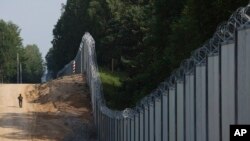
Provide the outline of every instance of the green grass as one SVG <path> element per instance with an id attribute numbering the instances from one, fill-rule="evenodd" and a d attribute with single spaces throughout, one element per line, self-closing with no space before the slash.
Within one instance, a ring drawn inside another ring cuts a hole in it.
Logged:
<path id="1" fill-rule="evenodd" d="M 103 89 L 104 97 L 107 103 L 108 107 L 113 108 L 111 109 L 116 109 L 120 107 L 121 107 L 120 99 L 121 99 L 119 94 L 120 92 L 120 90 L 123 84 L 123 80 L 127 77 L 126 76 L 124 73 L 114 72 L 112 73 L 110 70 L 101 68 L 100 70 L 99 68 L 99 72 L 103 87 Z"/>
<path id="2" fill-rule="evenodd" d="M 107 84 L 112 85 L 115 87 L 121 87 L 122 85 L 121 78 L 122 76 L 116 73 L 108 72 L 110 71 L 104 70 L 103 69 L 99 71 L 102 82 L 103 83 Z"/>

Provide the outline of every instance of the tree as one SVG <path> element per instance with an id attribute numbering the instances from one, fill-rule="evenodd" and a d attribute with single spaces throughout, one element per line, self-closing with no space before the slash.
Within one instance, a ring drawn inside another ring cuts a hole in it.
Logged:
<path id="1" fill-rule="evenodd" d="M 65 7 L 64 5 L 62 13 L 63 12 L 54 29 L 53 30 L 53 35 L 54 37 L 52 41 L 53 48 L 49 53 L 51 54 L 46 56 L 47 62 L 53 60 L 53 62 L 49 62 L 49 64 L 54 64 L 49 66 L 48 65 L 48 69 L 56 74 L 59 70 L 63 68 L 65 64 L 66 64 L 72 60 L 76 54 L 78 50 L 81 40 L 81 38 L 86 30 L 86 25 L 88 20 L 86 14 L 87 16 L 87 8 L 89 1 L 90 0 L 68 0 Z"/>
<path id="2" fill-rule="evenodd" d="M 41 54 L 37 45 L 33 44 L 34 45 L 28 45 L 24 48 L 25 58 L 26 60 L 22 63 L 23 67 L 23 82 L 26 83 L 39 83 L 43 74 L 43 62 Z"/>
<path id="3" fill-rule="evenodd" d="M 193 50 L 200 47 L 205 41 L 212 37 L 219 23 L 227 20 L 232 13 L 239 7 L 247 4 L 247 0 L 238 1 L 232 0 L 162 0 L 72 0 L 68 0 L 63 13 L 53 31 L 54 38 L 52 42 L 53 46 L 51 50 L 47 54 L 46 58 L 49 70 L 53 70 L 55 74 L 75 56 L 80 44 L 82 35 L 87 31 L 91 33 L 96 41 L 96 45 L 98 65 L 107 68 L 111 68 L 111 62 L 115 62 L 115 71 L 121 71 L 127 75 L 122 87 L 117 93 L 121 94 L 122 99 L 118 102 L 126 106 L 131 106 L 144 96 L 150 93 L 158 84 L 169 76 L 173 70 L 179 66 L 182 60 L 188 58 Z"/>
<path id="4" fill-rule="evenodd" d="M 22 49 L 22 40 L 20 36 L 20 30 L 17 25 L 13 24 L 12 22 L 8 22 L 8 23 L 2 20 L 0 20 L 0 64 L 1 76 L 0 78 L 2 78 L 4 82 L 15 82 L 16 80 L 16 60 L 17 52 L 21 51 Z"/>

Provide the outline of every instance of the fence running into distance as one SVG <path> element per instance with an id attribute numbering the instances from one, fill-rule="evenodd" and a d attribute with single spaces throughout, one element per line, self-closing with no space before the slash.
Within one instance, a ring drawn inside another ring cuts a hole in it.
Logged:
<path id="1" fill-rule="evenodd" d="M 95 50 L 95 44 L 94 40 L 89 33 L 85 33 L 82 39 L 81 45 L 76 57 L 58 73 L 58 76 L 69 75 L 73 73 L 72 67 L 75 60 L 75 73 L 85 73 L 91 94 L 92 107 L 98 134 L 98 141 L 229 141 L 229 124 L 250 124 L 250 27 L 250 5 L 243 8 L 240 8 L 230 17 L 228 21 L 221 24 L 216 31 L 211 39 L 210 39 L 200 48 L 194 51 L 189 59 L 184 60 L 181 64 L 179 68 L 174 71 L 170 77 L 160 84 L 158 88 L 144 98 L 132 109 L 128 108 L 122 111 L 114 111 L 108 108 L 105 103 L 102 92 L 102 86 L 98 71 Z"/>

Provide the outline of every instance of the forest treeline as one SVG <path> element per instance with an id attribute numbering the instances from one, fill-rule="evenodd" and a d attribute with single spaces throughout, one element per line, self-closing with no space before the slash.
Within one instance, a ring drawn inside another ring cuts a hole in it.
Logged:
<path id="1" fill-rule="evenodd" d="M 44 66 L 41 54 L 37 45 L 31 45 L 23 46 L 22 42 L 22 38 L 20 36 L 20 31 L 21 31 L 18 26 L 11 22 L 6 22 L 0 19 L 0 82 L 7 83 L 16 83 L 17 81 L 17 66 L 19 67 L 20 73 L 22 69 L 22 82 L 25 83 L 40 83 L 41 81 L 41 77 L 43 74 Z M 21 65 L 17 65 L 17 58 L 18 58 Z"/>
<path id="2" fill-rule="evenodd" d="M 62 6 L 62 14 L 53 31 L 54 38 L 52 42 L 53 46 L 48 53 L 46 57 L 48 69 L 55 74 L 76 55 L 84 32 L 88 31 L 92 34 L 96 42 L 98 65 L 103 68 L 111 70 L 113 65 L 114 72 L 120 72 L 127 75 L 122 81 L 122 85 L 116 95 L 111 97 L 115 97 L 115 106 L 121 108 L 134 105 L 137 100 L 150 93 L 161 82 L 168 77 L 173 70 L 179 66 L 182 60 L 188 58 L 193 50 L 201 46 L 207 40 L 211 37 L 220 23 L 228 19 L 231 14 L 238 8 L 242 6 L 246 6 L 249 0 L 151 0 L 68 0 L 66 4 Z"/>

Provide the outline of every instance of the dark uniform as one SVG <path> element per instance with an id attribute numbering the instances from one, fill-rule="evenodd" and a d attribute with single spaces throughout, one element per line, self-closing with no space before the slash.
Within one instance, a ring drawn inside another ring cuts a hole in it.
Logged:
<path id="1" fill-rule="evenodd" d="M 22 104 L 23 96 L 22 98 L 21 93 L 18 98 L 19 102 L 19 107 L 22 108 Z"/>

